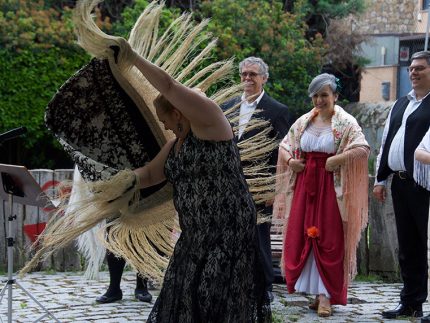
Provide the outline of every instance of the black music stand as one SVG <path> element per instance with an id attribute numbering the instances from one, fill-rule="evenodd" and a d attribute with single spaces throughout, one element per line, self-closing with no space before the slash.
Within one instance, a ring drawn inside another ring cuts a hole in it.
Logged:
<path id="1" fill-rule="evenodd" d="M 34 322 L 36 322 L 47 316 L 52 317 L 56 322 L 60 322 L 53 314 L 38 301 L 13 278 L 13 253 L 14 239 L 12 233 L 12 222 L 16 219 L 16 215 L 13 215 L 13 202 L 25 205 L 30 205 L 38 207 L 43 207 L 52 206 L 51 201 L 41 189 L 39 185 L 25 167 L 5 164 L 0 164 L 0 199 L 7 201 L 10 209 L 8 220 L 7 245 L 8 278 L 5 285 L 1 291 L 0 296 L 0 302 L 1 304 L 7 288 L 8 292 L 8 322 L 12 323 L 12 293 L 14 284 L 18 287 L 46 312 Z"/>

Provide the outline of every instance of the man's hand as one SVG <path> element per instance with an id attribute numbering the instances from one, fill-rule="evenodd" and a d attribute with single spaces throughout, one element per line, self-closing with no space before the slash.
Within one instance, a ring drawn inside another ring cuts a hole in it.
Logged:
<path id="1" fill-rule="evenodd" d="M 373 190 L 373 194 L 378 201 L 383 202 L 385 201 L 386 197 L 386 190 L 384 185 L 375 185 Z"/>
<path id="2" fill-rule="evenodd" d="M 304 170 L 305 166 L 305 159 L 290 159 L 288 163 L 288 166 L 296 173 L 302 172 Z"/>

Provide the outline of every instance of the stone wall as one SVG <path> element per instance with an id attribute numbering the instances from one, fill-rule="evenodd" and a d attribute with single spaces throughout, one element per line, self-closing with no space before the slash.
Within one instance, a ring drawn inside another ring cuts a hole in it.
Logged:
<path id="1" fill-rule="evenodd" d="M 383 129 L 391 107 L 394 102 L 382 102 L 378 103 L 356 103 L 350 104 L 344 108 L 356 118 L 362 129 L 371 148 L 371 154 L 369 160 L 369 219 L 368 226 L 363 233 L 358 252 L 358 269 L 359 273 L 364 275 L 375 274 L 383 278 L 388 281 L 400 281 L 398 260 L 397 256 L 398 250 L 397 234 L 390 188 L 390 179 L 387 184 L 387 200 L 383 203 L 377 201 L 372 194 L 375 177 L 374 177 L 376 158 L 380 148 L 381 140 Z"/>
<path id="2" fill-rule="evenodd" d="M 376 159 L 376 157 L 379 151 L 382 135 L 384 125 L 389 113 L 390 109 L 394 102 L 386 101 L 388 102 L 370 103 L 352 103 L 346 106 L 344 109 L 355 117 L 362 128 L 366 138 L 371 148 L 371 154 L 369 160 L 371 165 L 369 165 L 370 170 L 374 170 Z"/>
<path id="3" fill-rule="evenodd" d="M 354 18 L 354 26 L 360 33 L 369 34 L 400 33 L 411 33 L 416 31 L 417 27 L 417 17 L 419 10 L 420 1 L 414 0 L 367 0 L 367 11 L 360 16 Z"/>

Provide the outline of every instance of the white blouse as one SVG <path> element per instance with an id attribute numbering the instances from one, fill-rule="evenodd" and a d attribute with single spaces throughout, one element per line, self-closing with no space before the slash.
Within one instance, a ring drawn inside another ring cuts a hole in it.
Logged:
<path id="1" fill-rule="evenodd" d="M 335 149 L 334 138 L 331 127 L 330 125 L 321 127 L 316 126 L 312 123 L 310 123 L 304 132 L 301 138 L 301 143 L 300 141 L 302 151 L 309 152 L 314 152 L 335 153 Z"/>

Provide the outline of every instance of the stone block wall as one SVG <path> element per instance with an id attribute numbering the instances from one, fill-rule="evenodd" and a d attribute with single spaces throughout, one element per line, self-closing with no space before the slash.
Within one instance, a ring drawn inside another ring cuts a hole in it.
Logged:
<path id="1" fill-rule="evenodd" d="M 414 0 L 367 0 L 367 9 L 365 13 L 354 19 L 354 28 L 361 33 L 366 34 L 402 33 L 411 33 L 416 31 L 418 22 L 417 16 L 420 10 L 420 1 Z"/>

